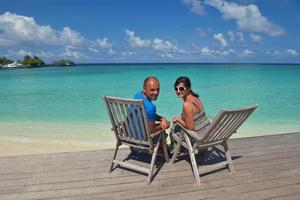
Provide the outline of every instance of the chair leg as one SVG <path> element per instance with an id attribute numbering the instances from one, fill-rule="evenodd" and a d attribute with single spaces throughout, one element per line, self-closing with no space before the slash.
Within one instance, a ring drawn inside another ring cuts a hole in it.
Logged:
<path id="1" fill-rule="evenodd" d="M 180 150 L 183 139 L 183 133 L 179 133 L 179 138 L 173 152 L 173 155 L 171 161 L 172 165 L 174 163 Z"/>
<path id="2" fill-rule="evenodd" d="M 184 134 L 185 139 L 188 149 L 191 161 L 193 171 L 195 179 L 197 184 L 200 185 L 200 178 L 198 168 L 196 161 L 195 156 L 192 145 L 191 144 L 189 137 L 188 138 L 187 134 Z"/>
<path id="3" fill-rule="evenodd" d="M 235 169 L 232 161 L 231 154 L 230 154 L 227 142 L 224 142 L 223 146 L 225 151 L 226 158 L 228 163 L 230 172 L 233 173 L 235 172 Z"/>
<path id="4" fill-rule="evenodd" d="M 120 144 L 118 143 L 117 142 L 116 147 L 113 158 L 111 164 L 109 171 L 110 174 L 112 170 L 114 165 L 114 161 L 116 157 Z"/>
<path id="5" fill-rule="evenodd" d="M 153 172 L 156 159 L 159 147 L 160 147 L 161 141 L 161 136 L 160 134 L 158 141 L 154 150 L 154 152 L 152 156 L 150 167 L 147 181 L 147 184 L 150 184 L 151 182 Z"/>
<path id="6" fill-rule="evenodd" d="M 169 157 L 167 147 L 165 135 L 165 132 L 163 132 L 162 135 L 161 143 L 163 150 L 164 158 L 166 163 L 170 162 L 169 161 Z"/>

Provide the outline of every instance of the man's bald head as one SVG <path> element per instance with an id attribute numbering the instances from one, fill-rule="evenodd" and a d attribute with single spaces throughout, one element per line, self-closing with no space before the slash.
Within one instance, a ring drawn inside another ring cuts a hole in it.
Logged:
<path id="1" fill-rule="evenodd" d="M 155 101 L 157 98 L 159 94 L 160 87 L 159 85 L 159 81 L 156 77 L 150 76 L 151 77 L 147 77 L 144 81 L 143 90 L 144 97 L 145 96 L 151 101 Z"/>
<path id="2" fill-rule="evenodd" d="M 155 77 L 153 76 L 150 76 L 148 77 L 144 80 L 143 87 L 147 87 L 145 86 L 149 83 L 147 82 L 153 81 L 157 81 L 159 84 L 159 80 Z"/>

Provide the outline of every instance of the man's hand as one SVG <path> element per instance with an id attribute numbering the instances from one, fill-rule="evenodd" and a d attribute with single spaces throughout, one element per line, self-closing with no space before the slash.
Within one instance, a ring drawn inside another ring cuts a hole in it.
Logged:
<path id="1" fill-rule="evenodd" d="M 161 121 L 161 128 L 164 130 L 170 127 L 170 122 L 165 119 L 166 118 L 162 118 Z"/>

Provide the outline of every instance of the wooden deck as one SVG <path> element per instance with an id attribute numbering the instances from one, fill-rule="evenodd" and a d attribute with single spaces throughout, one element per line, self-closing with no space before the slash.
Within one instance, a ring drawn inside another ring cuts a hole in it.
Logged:
<path id="1" fill-rule="evenodd" d="M 184 159 L 174 164 L 162 164 L 150 186 L 146 184 L 147 177 L 145 175 L 118 168 L 110 174 L 107 173 L 114 150 L 104 150 L 85 152 L 48 154 L 10 157 L 0 157 L 0 200 L 19 199 L 62 199 L 79 200 L 102 199 L 173 199 L 253 199 L 300 199 L 300 133 L 278 135 L 230 140 L 229 145 L 236 170 L 235 174 L 231 174 L 225 169 L 201 176 L 202 186 L 196 185 L 192 172 L 190 164 Z M 121 154 L 127 155 L 128 149 L 121 149 Z M 200 158 L 200 162 L 206 163 L 211 161 Z"/>

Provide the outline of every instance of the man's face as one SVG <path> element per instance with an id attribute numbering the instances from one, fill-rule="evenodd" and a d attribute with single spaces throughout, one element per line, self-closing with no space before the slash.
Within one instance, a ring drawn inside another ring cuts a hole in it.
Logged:
<path id="1" fill-rule="evenodd" d="M 159 94 L 160 86 L 159 87 L 159 82 L 155 79 L 149 79 L 147 83 L 143 88 L 143 92 L 144 94 L 149 100 L 154 101 L 156 100 Z"/>

